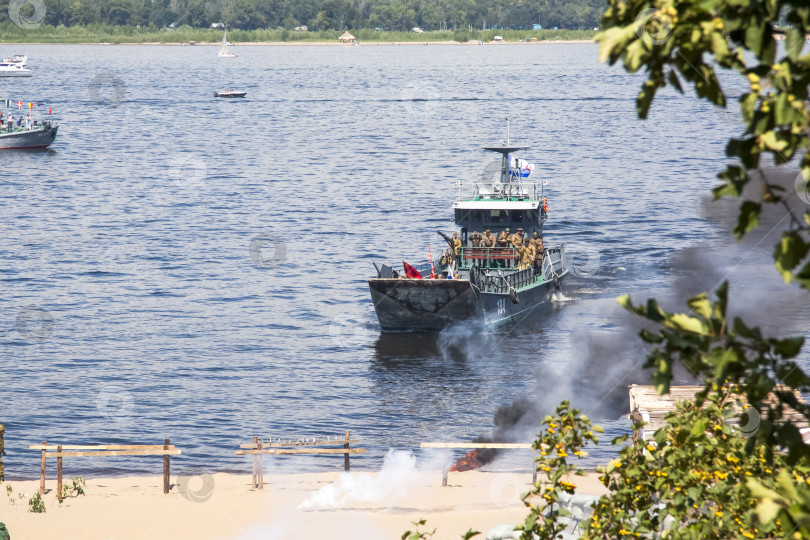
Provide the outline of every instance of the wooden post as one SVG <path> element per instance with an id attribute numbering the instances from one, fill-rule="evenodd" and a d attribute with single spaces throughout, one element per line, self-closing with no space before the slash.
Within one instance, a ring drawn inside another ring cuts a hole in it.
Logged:
<path id="1" fill-rule="evenodd" d="M 257 475 L 258 489 L 263 489 L 263 471 L 262 454 L 258 453 L 256 456 L 258 460 L 257 465 L 258 465 L 257 470 Z M 262 450 L 262 443 L 258 441 L 258 450 Z"/>
<path id="2" fill-rule="evenodd" d="M 170 487 L 170 456 L 167 454 L 163 456 L 163 490 L 164 494 L 169 493 Z M 170 443 L 170 439 L 166 438 L 164 442 L 164 450 L 169 450 Z"/>
<path id="3" fill-rule="evenodd" d="M 348 472 L 350 470 L 349 457 L 349 453 L 345 453 L 344 456 L 344 470 Z M 350 440 L 350 431 L 347 430 L 345 433 L 345 437 L 346 441 Z M 347 442 L 343 445 L 344 449 L 349 449 L 349 443 Z"/>
<path id="4" fill-rule="evenodd" d="M 258 487 L 258 454 L 254 453 L 253 456 L 253 461 L 252 482 L 252 486 L 254 489 Z M 254 449 L 258 449 L 258 437 L 253 436 L 253 443 Z"/>
<path id="5" fill-rule="evenodd" d="M 47 444 L 46 440 L 42 442 L 43 449 L 41 453 L 41 465 L 40 488 L 40 494 L 43 495 L 45 494 L 45 487 L 46 455 L 46 451 L 44 448 Z"/>
<path id="6" fill-rule="evenodd" d="M 62 457 L 58 455 L 57 460 L 57 497 L 60 502 L 62 501 L 63 472 L 62 465 Z M 62 445 L 57 445 L 57 453 L 62 453 Z"/>
<path id="7" fill-rule="evenodd" d="M 535 460 L 533 455 L 532 464 L 532 484 L 535 484 L 537 481 L 537 464 Z"/>

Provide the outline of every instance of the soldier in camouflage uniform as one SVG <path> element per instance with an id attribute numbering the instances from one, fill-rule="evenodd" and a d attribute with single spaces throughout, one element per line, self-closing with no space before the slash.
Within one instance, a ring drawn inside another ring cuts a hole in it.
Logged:
<path id="1" fill-rule="evenodd" d="M 470 237 L 472 242 L 472 247 L 481 247 L 482 237 L 481 233 L 477 232 L 479 231 L 474 231 Z"/>

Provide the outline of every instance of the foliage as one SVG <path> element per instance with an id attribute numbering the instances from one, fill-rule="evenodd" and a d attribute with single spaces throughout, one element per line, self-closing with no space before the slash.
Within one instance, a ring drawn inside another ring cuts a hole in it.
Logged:
<path id="1" fill-rule="evenodd" d="M 569 515 L 567 511 L 557 503 L 562 493 L 575 494 L 576 485 L 570 482 L 572 476 L 581 476 L 586 474 L 574 465 L 568 465 L 569 454 L 581 459 L 586 453 L 581 449 L 588 443 L 597 444 L 598 440 L 593 432 L 603 432 L 601 427 L 593 424 L 580 410 L 570 408 L 569 402 L 563 401 L 558 407 L 554 416 L 546 416 L 543 421 L 544 428 L 531 448 L 540 452 L 537 458 L 538 470 L 545 473 L 547 479 L 536 482 L 530 491 L 522 496 L 523 503 L 531 509 L 522 527 L 523 533 L 521 538 L 525 540 L 540 539 L 552 539 L 564 531 L 565 525 L 559 523 L 558 517 Z M 540 499 L 544 500 L 542 504 L 534 504 Z"/>
<path id="2" fill-rule="evenodd" d="M 84 487 L 86 486 L 86 480 L 81 476 L 70 477 L 70 484 L 63 484 L 60 500 L 65 498 L 76 497 L 81 495 L 85 495 Z"/>
<path id="3" fill-rule="evenodd" d="M 44 501 L 39 491 L 37 491 L 32 498 L 28 500 L 29 508 L 28 512 L 38 513 L 42 513 L 46 512 L 46 509 Z"/>
<path id="4" fill-rule="evenodd" d="M 756 200 L 743 200 L 734 232 L 739 239 L 758 226 L 763 204 L 782 204 L 790 223 L 773 250 L 776 269 L 787 283 L 794 280 L 810 291 L 810 211 L 800 216 L 789 203 L 796 198 L 810 204 L 810 108 L 808 104 L 810 77 L 810 54 L 804 53 L 805 37 L 810 31 L 810 9 L 804 0 L 681 0 L 609 0 L 599 35 L 600 58 L 614 64 L 620 60 L 629 73 L 645 67 L 647 76 L 637 100 L 637 114 L 645 119 L 657 90 L 668 85 L 683 93 L 682 79 L 692 85 L 698 97 L 725 108 L 727 98 L 719 82 L 716 67 L 735 71 L 746 78 L 750 89 L 738 98 L 745 130 L 727 144 L 726 155 L 737 160 L 718 176 L 722 183 L 713 190 L 714 197 L 741 196 L 751 181 L 750 171 L 770 161 L 778 165 L 797 161 L 801 172 L 796 176 L 793 195 L 761 175 L 762 189 Z M 778 401 L 775 407 L 763 407 L 763 398 L 778 382 L 803 392 L 810 390 L 810 381 L 794 361 L 804 342 L 803 338 L 764 339 L 758 329 L 748 327 L 738 318 L 730 326 L 726 320 L 727 290 L 725 283 L 718 292 L 719 301 L 711 306 L 705 296 L 693 298 L 688 305 L 698 316 L 664 313 L 652 299 L 644 306 L 634 306 L 626 297 L 620 300 L 628 309 L 661 325 L 660 332 L 642 332 L 642 338 L 656 347 L 647 364 L 656 369 L 655 382 L 660 391 L 668 387 L 674 363 L 681 362 L 694 373 L 707 377 L 707 388 L 717 388 L 727 380 L 738 385 L 752 405 L 765 416 L 755 437 L 745 447 L 749 454 L 760 448 L 769 464 L 781 458 L 776 449 L 787 452 L 787 462 L 804 469 L 810 461 L 810 449 L 792 423 L 778 423 L 787 404 L 810 418 L 807 406 L 796 404 L 792 392 L 775 391 Z M 805 498 L 807 484 L 786 474 L 780 480 L 779 497 L 758 478 L 747 484 L 760 499 L 758 515 L 764 528 L 780 521 L 805 529 L 810 521 L 810 505 Z M 784 35 L 784 48 L 778 47 L 774 35 Z M 795 501 L 783 497 L 788 491 L 797 495 Z"/>
<path id="5" fill-rule="evenodd" d="M 760 523 L 757 505 L 747 481 L 756 478 L 761 486 L 776 487 L 778 475 L 790 474 L 803 483 L 810 480 L 807 465 L 793 469 L 783 454 L 773 454 L 768 447 L 757 443 L 752 451 L 746 451 L 746 439 L 725 421 L 736 415 L 726 387 L 708 395 L 703 407 L 691 400 L 678 403 L 675 411 L 668 414 L 666 426 L 658 430 L 651 441 L 639 440 L 621 450 L 619 457 L 603 469 L 602 481 L 611 493 L 600 498 L 588 524 L 586 538 L 610 538 L 659 534 L 665 538 L 684 539 L 767 538 L 776 536 L 781 537 L 793 532 L 787 521 L 766 520 Z M 614 444 L 624 443 L 624 436 L 614 440 Z"/>
<path id="6" fill-rule="evenodd" d="M 794 424 L 781 422 L 785 407 L 789 406 L 810 419 L 810 407 L 797 401 L 792 389 L 804 392 L 810 391 L 810 380 L 794 360 L 804 343 L 804 337 L 780 339 L 764 338 L 758 328 L 748 328 L 741 319 L 735 318 L 730 325 L 727 319 L 728 287 L 726 282 L 717 289 L 717 301 L 712 304 L 704 293 L 691 299 L 687 303 L 694 315 L 666 313 L 653 299 L 643 305 L 634 305 L 626 295 L 619 300 L 627 309 L 659 325 L 659 331 L 642 330 L 641 338 L 654 346 L 645 366 L 654 369 L 653 380 L 660 394 L 668 391 L 674 363 L 679 362 L 697 376 L 706 376 L 706 390 L 696 398 L 699 405 L 708 391 L 729 383 L 741 389 L 750 405 L 763 417 L 755 438 L 770 449 L 780 447 L 786 449 L 790 463 L 796 463 L 800 460 L 810 460 L 810 446 L 803 443 L 801 435 Z M 764 401 L 771 391 L 778 400 L 777 406 L 771 406 Z M 753 438 L 749 445 L 749 451 L 754 445 Z M 771 449 L 769 459 L 774 455 Z"/>
<path id="7" fill-rule="evenodd" d="M 427 522 L 423 519 L 421 520 L 412 522 L 416 527 L 414 531 L 407 530 L 401 537 L 401 540 L 429 540 L 435 535 L 436 529 L 430 532 L 420 531 L 418 527 L 424 526 Z M 482 533 L 470 529 L 461 536 L 462 540 L 467 540 Z"/>
<path id="8" fill-rule="evenodd" d="M 432 0 L 428 2 L 421 0 L 308 0 L 297 2 L 286 0 L 263 1 L 257 0 L 180 0 L 154 2 L 146 0 L 44 0 L 45 10 L 43 23 L 53 27 L 105 25 L 161 28 L 187 26 L 195 28 L 210 28 L 213 23 L 224 23 L 230 28 L 246 30 L 275 28 L 291 30 L 304 24 L 311 30 L 345 30 L 349 28 L 378 28 L 382 30 L 407 31 L 416 26 L 426 30 L 454 30 L 459 28 L 528 29 L 537 22 L 545 28 L 591 29 L 598 25 L 603 3 L 599 0 L 527 0 L 517 3 L 511 0 Z M 34 2 L 26 2 L 18 10 L 29 21 L 35 15 Z M 9 13 L 9 0 L 0 0 L 0 13 Z"/>
<path id="9" fill-rule="evenodd" d="M 805 152 L 809 145 L 810 115 L 808 89 L 810 82 L 810 54 L 803 54 L 804 36 L 810 32 L 810 11 L 806 2 L 795 0 L 773 0 L 766 2 L 755 0 L 630 0 L 609 0 L 602 24 L 604 30 L 597 35 L 600 46 L 600 58 L 613 64 L 620 60 L 629 73 L 646 67 L 647 76 L 637 100 L 637 114 L 645 119 L 657 90 L 668 84 L 683 93 L 682 79 L 693 85 L 698 96 L 724 108 L 727 100 L 715 71 L 715 66 L 736 71 L 747 79 L 750 89 L 739 97 L 739 105 L 745 125 L 744 133 L 729 142 L 725 153 L 738 161 L 718 176 L 722 183 L 714 189 L 714 197 L 741 196 L 745 187 L 751 180 L 748 171 L 759 168 L 767 155 L 777 166 L 798 157 L 801 171 L 796 180 L 796 195 L 810 204 L 810 154 Z M 790 197 L 780 186 L 769 184 L 765 178 L 759 200 L 743 202 L 735 231 L 739 238 L 758 226 L 763 204 L 784 204 L 789 216 L 790 226 L 774 249 L 776 267 L 787 283 L 793 279 L 810 291 L 810 212 L 801 218 L 786 204 Z M 788 22 L 781 58 L 774 36 L 774 30 L 780 21 Z"/>

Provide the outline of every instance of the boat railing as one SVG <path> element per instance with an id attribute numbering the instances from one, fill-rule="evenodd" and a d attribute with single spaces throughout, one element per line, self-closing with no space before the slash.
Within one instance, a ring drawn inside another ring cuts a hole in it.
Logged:
<path id="1" fill-rule="evenodd" d="M 471 273 L 475 285 L 483 292 L 506 294 L 512 289 L 518 290 L 536 283 L 537 274 L 534 268 L 531 267 L 526 269 L 506 274 L 499 270 L 490 271 L 486 270 L 476 271 Z"/>
<path id="2" fill-rule="evenodd" d="M 477 266 L 489 269 L 502 268 L 514 268 L 516 261 L 515 249 L 512 247 L 462 247 L 460 256 L 462 263 L 462 268 L 468 268 L 473 266 Z"/>
<path id="3" fill-rule="evenodd" d="M 474 182 L 470 183 L 456 182 L 457 190 L 457 194 L 456 201 L 469 200 L 520 200 L 525 199 L 538 200 L 542 199 L 544 191 L 542 183 L 534 182 L 524 182 L 519 180 L 515 180 L 505 184 L 495 183 L 501 187 L 495 191 L 492 184 L 484 182 Z M 470 196 L 465 196 L 464 193 L 470 193 Z"/>
<path id="4" fill-rule="evenodd" d="M 555 276 L 559 276 L 565 270 L 564 257 L 564 246 L 554 247 L 546 248 L 543 260 L 542 269 L 542 275 L 544 280 L 549 281 L 553 280 Z"/>

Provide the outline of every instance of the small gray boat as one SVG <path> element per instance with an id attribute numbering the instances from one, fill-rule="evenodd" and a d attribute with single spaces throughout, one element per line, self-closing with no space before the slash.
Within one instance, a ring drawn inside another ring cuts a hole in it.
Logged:
<path id="1" fill-rule="evenodd" d="M 35 122 L 32 126 L 30 130 L 23 128 L 17 129 L 17 126 L 13 126 L 8 131 L 8 124 L 3 124 L 0 128 L 0 150 L 9 149 L 24 149 L 47 148 L 55 139 L 59 127 L 57 123 L 52 121 L 46 121 L 42 122 Z"/>
<path id="2" fill-rule="evenodd" d="M 229 98 L 241 98 L 245 97 L 247 92 L 243 91 L 233 91 L 229 89 L 228 90 L 220 91 L 214 93 L 214 97 Z"/>

